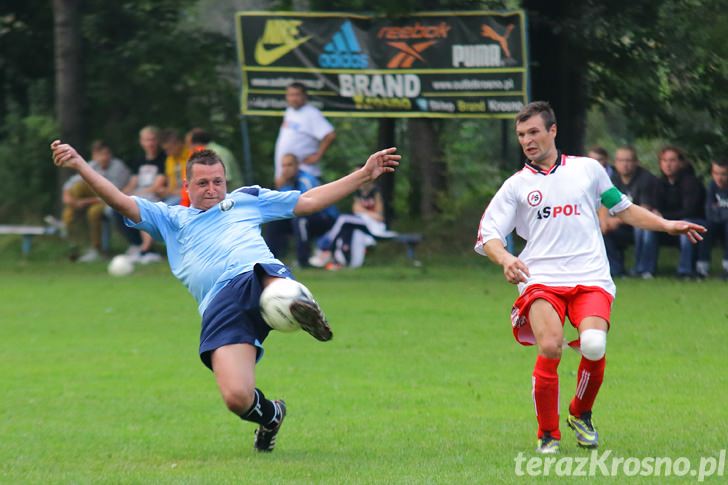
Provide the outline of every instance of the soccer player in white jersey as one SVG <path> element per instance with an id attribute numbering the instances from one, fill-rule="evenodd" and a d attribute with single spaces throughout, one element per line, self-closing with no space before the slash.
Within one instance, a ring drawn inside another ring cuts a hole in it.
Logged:
<path id="1" fill-rule="evenodd" d="M 394 172 L 400 158 L 392 147 L 372 154 L 361 168 L 342 178 L 302 193 L 298 191 L 279 192 L 254 186 L 241 188 L 227 194 L 224 164 L 214 151 L 204 150 L 194 153 L 187 162 L 187 180 L 183 183 L 190 195 L 191 207 L 171 206 L 124 194 L 110 182 L 95 172 L 73 147 L 56 140 L 51 145 L 55 165 L 75 169 L 105 203 L 126 217 L 127 225 L 143 230 L 166 243 L 169 263 L 173 273 L 188 289 L 198 301 L 202 322 L 199 353 L 203 363 L 213 371 L 223 398 L 229 410 L 244 420 L 259 424 L 253 446 L 260 451 L 272 451 L 286 411 L 283 400 L 269 401 L 255 385 L 255 364 L 262 355 L 262 343 L 270 330 L 260 315 L 259 301 L 262 290 L 276 278 L 291 277 L 289 269 L 273 256 L 261 236 L 260 225 L 265 222 L 315 213 L 333 204 L 384 173 Z M 291 310 L 303 329 L 319 340 L 326 341 L 332 339 L 332 333 L 318 305 L 306 299 L 292 303 Z"/>
<path id="2" fill-rule="evenodd" d="M 592 406 L 602 382 L 605 366 L 606 336 L 609 328 L 611 306 L 616 290 L 611 279 L 597 214 L 600 203 L 625 223 L 648 230 L 687 235 L 693 243 L 701 240 L 705 227 L 683 221 L 668 221 L 632 203 L 615 188 L 601 165 L 591 158 L 567 156 L 558 151 L 555 144 L 557 129 L 554 112 L 547 102 L 538 101 L 526 105 L 516 117 L 516 134 L 527 160 L 523 169 L 506 180 L 486 209 L 480 223 L 475 250 L 502 266 L 506 281 L 518 285 L 520 295 L 513 305 L 511 316 L 514 336 L 521 345 L 537 345 L 538 354 L 532 379 L 534 401 L 538 425 L 538 453 L 557 453 L 559 448 L 559 387 L 557 370 L 561 357 L 565 316 L 577 328 L 580 338 L 571 345 L 580 345 L 582 357 L 578 371 L 576 393 L 570 403 L 567 423 L 575 432 L 578 446 L 598 447 L 598 436 L 591 419 Z M 517 257 L 505 249 L 506 237 L 514 229 L 528 243 Z"/>

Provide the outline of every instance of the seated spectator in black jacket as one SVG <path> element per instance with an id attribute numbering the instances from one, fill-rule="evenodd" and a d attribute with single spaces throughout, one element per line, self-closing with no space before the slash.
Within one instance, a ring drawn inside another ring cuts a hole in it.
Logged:
<path id="1" fill-rule="evenodd" d="M 711 180 L 708 185 L 705 210 L 706 214 L 706 226 L 708 230 L 699 252 L 697 267 L 697 272 L 704 276 L 709 275 L 711 250 L 715 241 L 722 238 L 723 242 L 722 271 L 724 279 L 728 279 L 728 158 L 723 158 L 718 160 L 714 160 L 711 165 Z"/>
<path id="2" fill-rule="evenodd" d="M 624 255 L 625 249 L 631 244 L 635 244 L 635 263 L 632 274 L 647 279 L 652 278 L 656 270 L 657 246 L 657 233 L 630 226 L 622 223 L 620 219 L 609 215 L 608 210 L 600 211 L 600 222 L 612 276 L 621 276 L 625 274 Z M 650 210 L 655 210 L 657 203 L 656 199 L 658 182 L 657 178 L 644 168 L 639 165 L 639 160 L 635 149 L 630 146 L 622 146 L 615 151 L 614 167 L 615 172 L 611 177 L 612 183 L 634 203 Z"/>
<path id="3" fill-rule="evenodd" d="M 659 165 L 661 173 L 658 186 L 657 209 L 661 216 L 668 219 L 682 219 L 701 224 L 705 224 L 704 214 L 705 210 L 705 188 L 696 176 L 693 168 L 680 148 L 668 146 L 659 151 Z M 660 244 L 673 244 L 677 242 L 680 248 L 680 256 L 677 271 L 678 277 L 685 277 L 702 276 L 695 273 L 695 266 L 697 251 L 693 244 L 686 238 L 679 236 L 660 235 L 659 240 Z"/>

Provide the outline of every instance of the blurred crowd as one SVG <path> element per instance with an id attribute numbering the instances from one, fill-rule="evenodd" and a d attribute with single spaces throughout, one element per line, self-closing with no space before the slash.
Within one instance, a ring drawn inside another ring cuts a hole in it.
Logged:
<path id="1" fill-rule="evenodd" d="M 90 165 L 125 193 L 170 205 L 189 205 L 189 199 L 185 190 L 186 164 L 191 153 L 205 149 L 213 150 L 225 164 L 228 192 L 243 186 L 240 166 L 230 150 L 216 142 L 209 132 L 201 128 L 192 128 L 184 137 L 172 129 L 161 130 L 151 125 L 140 129 L 138 156 L 128 164 L 115 157 L 110 146 L 100 139 L 92 143 Z M 270 223 L 264 228 L 264 236 L 274 256 L 281 260 L 287 258 L 291 239 L 295 246 L 294 266 L 338 269 L 344 266 L 358 267 L 363 264 L 367 248 L 375 245 L 377 239 L 391 238 L 397 235 L 385 227 L 383 199 L 376 185 L 368 183 L 354 195 L 351 214 L 340 214 L 336 207 L 329 207 L 319 213 Z M 275 187 L 278 191 L 297 190 L 304 192 L 323 184 L 321 162 L 336 136 L 334 127 L 308 99 L 306 86 L 293 82 L 286 90 L 287 108 L 279 131 L 274 153 Z M 78 174 L 64 184 L 62 227 L 74 243 L 72 259 L 81 262 L 94 262 L 105 256 L 104 227 L 116 226 L 129 245 L 125 253 L 135 261 L 144 264 L 163 261 L 162 253 L 150 235 L 127 226 L 121 216 L 114 212 L 99 199 Z M 84 234 L 79 223 L 85 220 L 87 228 Z"/>
<path id="2" fill-rule="evenodd" d="M 636 150 L 630 146 L 621 146 L 614 152 L 613 164 L 605 148 L 593 147 L 587 155 L 599 161 L 608 173 L 614 185 L 634 203 L 644 207 L 668 219 L 683 219 L 703 225 L 709 229 L 703 241 L 696 245 L 691 244 L 685 236 L 675 236 L 638 229 L 624 224 L 605 209 L 600 213 L 600 223 L 611 271 L 613 277 L 631 276 L 649 279 L 655 277 L 660 249 L 665 246 L 678 246 L 679 257 L 675 271 L 678 278 L 696 280 L 711 276 L 711 254 L 715 245 L 722 242 L 721 274 L 724 279 L 728 279 L 728 158 L 721 158 L 711 161 L 710 178 L 704 183 L 685 153 L 678 147 L 669 145 L 662 148 L 657 154 L 659 173 L 653 174 L 640 164 Z M 628 266 L 625 261 L 625 251 L 631 245 L 634 249 L 634 262 Z"/>
<path id="3" fill-rule="evenodd" d="M 125 193 L 157 202 L 164 202 L 170 205 L 180 204 L 190 205 L 184 185 L 187 160 L 192 152 L 204 149 L 215 150 L 225 165 L 228 185 L 238 187 L 242 185 L 241 171 L 231 151 L 215 142 L 211 134 L 202 128 L 193 128 L 183 137 L 174 129 L 161 130 L 149 124 L 140 130 L 138 156 L 127 163 L 114 156 L 112 149 L 103 139 L 92 142 L 90 165 Z M 129 244 L 126 252 L 134 261 L 144 264 L 162 261 L 163 257 L 149 234 L 126 226 L 122 217 L 101 201 L 79 175 L 74 175 L 64 184 L 62 221 L 63 228 L 74 245 L 72 249 L 72 259 L 81 262 L 92 262 L 101 258 L 104 252 L 103 235 L 103 224 L 115 225 Z M 86 224 L 85 233 L 79 222 L 84 220 Z M 85 248 L 79 255 L 77 248 Z"/>
<path id="4" fill-rule="evenodd" d="M 710 276 L 712 251 L 716 244 L 722 243 L 722 277 L 728 280 L 728 158 L 712 160 L 708 184 L 702 181 L 685 153 L 677 146 L 665 146 L 657 154 L 659 173 L 654 174 L 640 164 L 636 150 L 630 146 L 622 146 L 615 151 L 613 161 L 603 147 L 593 147 L 587 154 L 602 164 L 615 186 L 633 202 L 667 218 L 691 221 L 708 227 L 705 239 L 697 245 L 690 244 L 686 236 L 672 236 L 634 228 L 623 223 L 604 208 L 600 213 L 600 222 L 612 276 L 631 276 L 649 279 L 656 275 L 660 248 L 671 245 L 680 248 L 676 271 L 678 278 L 701 279 Z M 350 214 L 340 214 L 335 206 L 315 214 L 267 224 L 263 235 L 276 258 L 287 259 L 291 239 L 295 247 L 294 266 L 333 269 L 362 266 L 367 249 L 379 240 L 397 236 L 385 226 L 383 198 L 376 185 L 369 184 L 355 194 Z M 201 128 L 193 128 L 183 136 L 171 129 L 161 130 L 154 126 L 146 126 L 139 131 L 139 155 L 128 164 L 114 157 L 111 147 L 103 141 L 95 141 L 91 148 L 91 166 L 126 193 L 157 202 L 190 205 L 184 186 L 187 159 L 195 150 L 209 149 L 215 151 L 224 162 L 229 192 L 243 185 L 240 166 L 230 150 L 214 141 L 212 134 Z M 323 184 L 321 162 L 336 136 L 335 129 L 316 107 L 309 103 L 305 85 L 293 82 L 286 90 L 287 108 L 279 131 L 274 153 L 275 187 L 279 191 L 296 190 L 304 192 Z M 97 261 L 103 255 L 103 223 L 112 224 L 123 234 L 128 244 L 127 254 L 141 264 L 163 261 L 163 257 L 151 236 L 125 225 L 123 219 L 108 208 L 77 175 L 68 180 L 63 189 L 63 227 L 71 233 L 79 220 L 86 219 L 88 231 L 85 237 L 76 235 L 74 240 L 84 240 L 85 251 L 77 256 L 79 262 Z M 629 265 L 624 261 L 628 247 L 633 247 L 634 261 Z"/>

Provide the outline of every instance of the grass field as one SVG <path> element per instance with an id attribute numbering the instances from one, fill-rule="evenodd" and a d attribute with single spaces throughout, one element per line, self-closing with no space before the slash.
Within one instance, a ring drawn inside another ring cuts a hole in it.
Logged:
<path id="1" fill-rule="evenodd" d="M 162 265 L 141 268 L 129 278 L 107 277 L 102 264 L 88 266 L 43 262 L 9 262 L 0 269 L 0 482 L 13 483 L 528 483 L 529 477 L 516 477 L 513 461 L 521 450 L 532 456 L 536 430 L 530 391 L 535 350 L 518 346 L 512 339 L 508 316 L 515 291 L 486 260 L 474 256 L 452 265 L 430 263 L 421 268 L 385 265 L 335 273 L 307 271 L 297 273 L 322 303 L 336 333 L 333 341 L 322 345 L 303 333 L 270 335 L 258 372 L 258 385 L 271 397 L 285 397 L 290 412 L 273 454 L 261 455 L 252 451 L 253 426 L 227 413 L 210 374 L 196 356 L 199 326 L 195 302 Z M 623 457 L 688 457 L 695 463 L 728 447 L 728 358 L 728 284 L 715 280 L 695 284 L 660 278 L 654 281 L 619 280 L 608 349 L 607 375 L 594 412 L 604 449 Z M 578 354 L 567 351 L 560 366 L 562 411 L 574 392 Z M 564 425 L 561 456 L 586 457 Z M 650 483 L 696 481 L 689 478 L 633 478 Z M 595 477 L 589 482 L 622 483 L 627 477 Z"/>

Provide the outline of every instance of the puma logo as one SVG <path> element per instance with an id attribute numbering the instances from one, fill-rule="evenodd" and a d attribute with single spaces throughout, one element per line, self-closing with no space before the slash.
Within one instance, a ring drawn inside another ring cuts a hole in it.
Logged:
<path id="1" fill-rule="evenodd" d="M 496 41 L 500 46 L 502 50 L 505 54 L 508 59 L 512 57 L 509 49 L 507 40 L 510 34 L 514 28 L 514 24 L 509 24 L 506 28 L 503 35 L 498 34 L 493 28 L 488 25 L 482 25 L 481 36 Z"/>

